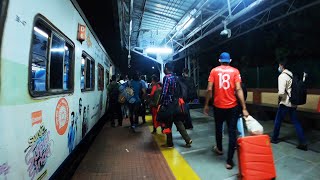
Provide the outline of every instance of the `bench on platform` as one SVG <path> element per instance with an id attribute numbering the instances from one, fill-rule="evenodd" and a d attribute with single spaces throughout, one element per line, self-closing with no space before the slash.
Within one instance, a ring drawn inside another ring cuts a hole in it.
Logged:
<path id="1" fill-rule="evenodd" d="M 265 103 L 255 104 L 251 102 L 246 102 L 247 105 L 249 113 L 253 115 L 255 117 L 260 120 L 274 120 L 277 112 L 278 106 L 279 105 Z M 320 113 L 313 109 L 301 108 L 298 107 L 297 110 L 298 119 L 300 120 L 304 128 L 315 128 L 320 129 L 320 121 L 319 123 L 320 117 Z M 285 121 L 291 122 L 288 115 L 285 119 Z"/>

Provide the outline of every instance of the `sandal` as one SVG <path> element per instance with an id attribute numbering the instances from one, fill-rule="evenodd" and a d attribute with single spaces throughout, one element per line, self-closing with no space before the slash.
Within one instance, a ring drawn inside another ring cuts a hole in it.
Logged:
<path id="1" fill-rule="evenodd" d="M 223 155 L 223 152 L 219 150 L 217 146 L 214 146 L 212 149 L 212 151 L 216 153 L 218 155 Z"/>

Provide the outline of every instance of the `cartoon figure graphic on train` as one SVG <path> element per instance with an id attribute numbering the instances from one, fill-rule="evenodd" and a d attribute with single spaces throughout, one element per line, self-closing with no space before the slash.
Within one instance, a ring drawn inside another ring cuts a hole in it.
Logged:
<path id="1" fill-rule="evenodd" d="M 68 145 L 69 153 L 71 153 L 74 148 L 77 132 L 77 125 L 78 117 L 73 111 L 71 114 L 71 122 L 69 127 L 68 138 Z"/>

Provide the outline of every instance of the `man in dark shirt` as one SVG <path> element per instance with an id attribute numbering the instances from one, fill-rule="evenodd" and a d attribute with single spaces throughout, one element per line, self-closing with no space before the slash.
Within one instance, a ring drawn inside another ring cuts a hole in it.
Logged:
<path id="1" fill-rule="evenodd" d="M 195 85 L 193 80 L 190 76 L 189 78 L 189 69 L 185 68 L 184 67 L 181 79 L 183 83 L 187 85 L 188 89 L 188 99 L 184 99 L 185 103 L 185 107 L 187 112 L 187 118 L 184 123 L 185 128 L 188 129 L 193 129 L 192 118 L 191 120 L 189 105 L 188 103 L 191 101 L 192 101 L 197 98 L 197 94 Z"/>
<path id="2" fill-rule="evenodd" d="M 118 121 L 118 125 L 121 126 L 122 126 L 123 116 L 122 117 L 121 106 L 119 102 L 118 103 L 119 89 L 119 85 L 116 80 L 116 75 L 112 75 L 111 79 L 111 83 L 109 84 L 107 88 L 108 92 L 109 100 L 110 115 L 111 121 L 111 125 L 112 127 L 116 127 L 115 124 L 115 114 L 117 115 Z"/>
<path id="3" fill-rule="evenodd" d="M 165 63 L 165 68 L 164 73 L 166 74 L 163 79 L 163 85 L 160 103 L 163 106 L 167 106 L 175 101 L 175 97 L 173 96 L 175 91 L 176 83 L 176 78 L 173 74 L 173 64 L 171 63 L 167 63 L 166 65 Z M 166 122 L 166 128 L 168 128 L 172 129 L 173 122 L 176 125 L 177 129 L 180 133 L 186 143 L 186 147 L 191 147 L 191 145 L 192 141 L 187 132 L 181 120 L 178 118 L 171 116 Z M 171 132 L 167 134 L 167 142 L 164 146 L 163 144 L 162 147 L 172 148 L 174 146 L 173 143 L 172 134 Z"/>

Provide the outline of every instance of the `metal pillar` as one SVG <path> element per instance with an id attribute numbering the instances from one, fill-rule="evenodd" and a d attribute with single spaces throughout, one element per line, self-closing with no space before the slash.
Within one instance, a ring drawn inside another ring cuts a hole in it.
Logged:
<path id="1" fill-rule="evenodd" d="M 160 64 L 160 73 L 159 71 L 160 75 L 160 82 L 163 83 L 162 80 L 163 82 L 163 77 L 165 76 L 164 71 L 164 65 L 165 65 L 161 56 L 162 55 L 157 54 L 157 62 L 161 63 Z"/>
<path id="2" fill-rule="evenodd" d="M 198 69 L 196 65 L 197 65 L 196 61 L 198 60 L 194 59 L 193 60 L 193 79 L 195 84 L 197 84 L 197 73 L 196 72 Z"/>

